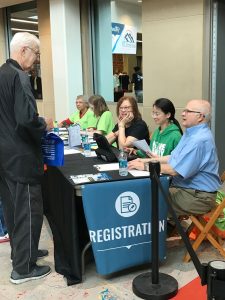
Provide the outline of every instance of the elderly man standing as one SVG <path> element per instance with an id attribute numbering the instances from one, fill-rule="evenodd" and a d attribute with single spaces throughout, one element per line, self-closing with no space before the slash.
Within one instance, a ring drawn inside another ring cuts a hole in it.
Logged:
<path id="1" fill-rule="evenodd" d="M 52 120 L 45 120 L 38 115 L 36 103 L 32 93 L 29 77 L 27 73 L 31 68 L 35 61 L 39 59 L 39 41 L 37 37 L 31 34 L 25 32 L 15 34 L 10 45 L 11 58 L 6 61 L 0 68 L 0 176 L 0 185 L 4 214 L 10 239 L 13 270 L 11 274 L 10 281 L 16 284 L 22 283 L 34 279 L 39 279 L 49 274 L 51 270 L 49 266 L 38 266 L 36 263 L 37 258 L 47 255 L 47 250 L 38 250 L 41 229 L 43 221 L 43 206 L 41 186 L 41 181 L 43 173 L 43 162 L 41 150 L 41 139 L 45 131 L 52 127 Z"/>
<path id="2" fill-rule="evenodd" d="M 221 184 L 218 172 L 219 165 L 215 143 L 211 132 L 208 125 L 210 118 L 210 103 L 205 100 L 190 100 L 182 113 L 182 123 L 186 130 L 179 143 L 170 156 L 167 156 L 148 159 L 138 159 L 129 163 L 129 168 L 144 169 L 148 169 L 148 162 L 152 160 L 158 160 L 161 164 L 161 173 L 168 174 L 173 176 L 170 192 L 173 207 L 177 215 L 198 214 L 203 214 L 211 210 L 215 205 L 215 199 L 217 190 Z"/>

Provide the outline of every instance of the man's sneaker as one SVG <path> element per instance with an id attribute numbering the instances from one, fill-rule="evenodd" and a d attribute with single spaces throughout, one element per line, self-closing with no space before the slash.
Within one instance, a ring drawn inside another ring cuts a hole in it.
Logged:
<path id="1" fill-rule="evenodd" d="M 38 249 L 38 252 L 37 259 L 41 259 L 47 256 L 48 256 L 49 253 L 48 250 L 44 249 Z"/>
<path id="2" fill-rule="evenodd" d="M 50 267 L 48 266 L 38 266 L 36 265 L 33 271 L 28 274 L 21 274 L 17 273 L 14 269 L 11 274 L 10 281 L 15 284 L 20 284 L 28 281 L 40 279 L 48 275 L 51 271 Z"/>

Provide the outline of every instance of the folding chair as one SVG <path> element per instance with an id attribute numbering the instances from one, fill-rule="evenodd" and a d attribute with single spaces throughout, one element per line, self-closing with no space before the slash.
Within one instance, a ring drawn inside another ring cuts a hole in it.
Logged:
<path id="1" fill-rule="evenodd" d="M 225 197 L 220 204 L 219 204 L 209 212 L 207 214 L 201 215 L 193 215 L 189 216 L 192 222 L 188 230 L 188 233 L 195 225 L 200 232 L 197 237 L 192 246 L 195 251 L 197 250 L 204 239 L 208 239 L 211 244 L 219 251 L 221 255 L 225 258 L 225 249 L 222 247 L 220 238 L 212 229 L 213 226 L 218 217 L 223 213 L 223 209 L 225 208 Z M 186 253 L 183 259 L 184 262 L 189 262 L 191 258 L 190 259 L 190 254 Z M 225 171 L 224 171 L 221 177 L 222 182 L 225 181 Z M 207 219 L 208 221 L 205 220 Z"/>

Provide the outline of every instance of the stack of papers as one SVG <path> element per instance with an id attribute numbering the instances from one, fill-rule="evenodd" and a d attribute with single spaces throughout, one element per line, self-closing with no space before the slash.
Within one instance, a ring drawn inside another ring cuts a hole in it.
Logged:
<path id="1" fill-rule="evenodd" d="M 150 150 L 149 146 L 146 141 L 147 140 L 137 140 L 133 142 L 133 145 L 137 148 L 145 152 L 150 152 Z"/>

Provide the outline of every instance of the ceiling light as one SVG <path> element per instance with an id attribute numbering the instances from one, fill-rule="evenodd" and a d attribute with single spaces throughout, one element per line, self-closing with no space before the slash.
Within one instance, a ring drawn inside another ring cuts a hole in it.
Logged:
<path id="1" fill-rule="evenodd" d="M 10 20 L 16 22 L 24 23 L 35 24 L 37 25 L 39 23 L 36 21 L 24 20 L 15 18 L 11 18 Z"/>
<path id="2" fill-rule="evenodd" d="M 33 19 L 38 20 L 38 16 L 36 15 L 34 16 L 27 17 L 30 19 Z"/>
<path id="3" fill-rule="evenodd" d="M 11 28 L 12 31 L 17 31 L 26 32 L 39 33 L 39 31 L 35 30 L 25 29 L 15 28 Z"/>
<path id="4" fill-rule="evenodd" d="M 142 3 L 142 0 L 139 0 L 136 2 L 141 3 Z"/>

